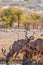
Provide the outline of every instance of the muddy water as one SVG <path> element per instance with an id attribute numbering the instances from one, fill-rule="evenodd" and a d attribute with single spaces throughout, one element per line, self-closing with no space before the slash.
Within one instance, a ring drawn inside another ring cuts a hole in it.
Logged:
<path id="1" fill-rule="evenodd" d="M 0 64 L 1 65 L 21 65 L 23 64 L 18 64 L 14 63 L 16 64 Z M 31 62 L 33 63 L 29 63 L 28 65 L 35 65 L 35 63 Z"/>
<path id="2" fill-rule="evenodd" d="M 10 65 L 23 65 L 21 64 L 7 64 Z M 6 64 L 0 64 L 1 65 L 8 65 Z M 31 65 L 36 65 L 34 64 L 28 64 Z"/>
<path id="3" fill-rule="evenodd" d="M 1 65 L 23 65 L 21 64 L 0 64 Z"/>
<path id="4" fill-rule="evenodd" d="M 4 63 L 0 63 L 0 65 L 22 65 L 22 61 L 21 63 L 12 63 L 8 64 Z M 35 61 L 33 61 L 27 64 L 25 65 L 37 65 L 37 64 Z M 38 65 L 43 65 L 43 61 L 42 63 L 39 63 Z"/>

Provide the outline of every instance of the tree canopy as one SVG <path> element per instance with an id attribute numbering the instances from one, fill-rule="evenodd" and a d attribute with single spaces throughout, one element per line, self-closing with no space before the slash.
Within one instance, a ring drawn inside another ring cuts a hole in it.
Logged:
<path id="1" fill-rule="evenodd" d="M 12 7 L 7 7 L 9 8 L 4 8 L 0 9 L 0 23 L 1 21 L 6 22 L 9 27 L 12 27 L 12 24 L 16 22 L 18 23 L 18 29 L 20 24 L 21 23 L 27 24 L 31 23 L 35 23 L 39 22 L 41 15 L 36 13 L 28 14 L 29 15 L 25 14 L 25 11 L 21 9 Z"/>

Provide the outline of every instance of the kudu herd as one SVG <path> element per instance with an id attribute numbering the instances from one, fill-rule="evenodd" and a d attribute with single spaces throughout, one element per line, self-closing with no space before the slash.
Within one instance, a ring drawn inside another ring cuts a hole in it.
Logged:
<path id="1" fill-rule="evenodd" d="M 36 40 L 34 40 L 35 37 L 34 36 L 30 36 L 28 39 L 28 37 L 25 39 L 23 39 L 15 41 L 14 42 L 12 46 L 12 48 L 10 48 L 10 50 L 8 54 L 6 55 L 5 54 L 6 50 L 2 49 L 3 54 L 6 56 L 6 62 L 7 64 L 9 62 L 11 57 L 13 57 L 13 56 L 16 52 L 15 59 L 17 56 L 20 52 L 21 51 L 25 50 L 24 51 L 26 55 L 27 52 L 30 56 L 30 61 L 32 57 L 32 54 L 40 53 L 43 54 L 43 39 L 39 39 L 39 38 Z M 31 41 L 32 40 L 34 41 Z"/>

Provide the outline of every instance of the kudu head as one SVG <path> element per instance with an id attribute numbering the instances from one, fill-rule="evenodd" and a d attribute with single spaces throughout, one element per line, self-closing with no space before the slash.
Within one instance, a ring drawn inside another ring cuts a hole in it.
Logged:
<path id="1" fill-rule="evenodd" d="M 28 37 L 30 38 L 26 37 L 27 41 L 27 42 L 31 42 L 29 41 L 34 40 L 35 37 L 33 36 Z"/>

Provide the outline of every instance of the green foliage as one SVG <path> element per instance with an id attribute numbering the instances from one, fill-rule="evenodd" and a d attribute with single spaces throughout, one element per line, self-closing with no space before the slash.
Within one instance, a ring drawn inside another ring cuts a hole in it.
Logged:
<path id="1" fill-rule="evenodd" d="M 34 23 L 35 21 L 35 23 L 39 21 L 40 19 L 40 14 L 32 13 L 33 14 L 29 14 L 27 18 L 30 23 L 33 22 Z"/>
<path id="2" fill-rule="evenodd" d="M 14 22 L 18 22 L 20 20 L 20 16 L 25 12 L 23 10 L 16 8 L 8 7 L 10 8 L 4 8 L 2 12 L 2 14 L 0 14 L 1 18 L 0 19 L 1 21 L 5 21 L 6 23 L 11 24 L 8 26 L 12 26 L 13 21 Z"/>
<path id="3" fill-rule="evenodd" d="M 6 8 L 0 9 L 0 21 L 6 22 L 9 27 L 12 27 L 13 23 L 17 22 L 18 24 L 18 29 L 20 24 L 21 23 L 25 24 L 26 27 L 28 25 L 26 24 L 39 22 L 40 16 L 40 14 L 33 13 L 28 15 L 25 14 L 24 10 L 18 8 L 10 7 L 8 8 Z"/>

